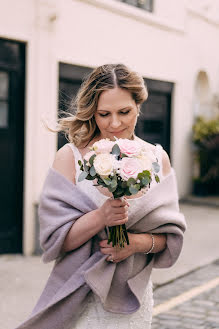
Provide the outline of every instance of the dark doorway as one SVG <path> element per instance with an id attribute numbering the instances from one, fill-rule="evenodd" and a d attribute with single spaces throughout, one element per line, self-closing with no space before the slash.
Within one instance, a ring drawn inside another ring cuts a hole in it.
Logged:
<path id="1" fill-rule="evenodd" d="M 0 149 L 1 153 L 0 170 L 0 174 L 1 186 L 0 190 L 1 210 L 0 253 L 22 253 L 22 232 L 23 188 L 24 142 L 24 105 L 25 73 L 25 44 L 4 39 L 0 39 Z"/>
<path id="2" fill-rule="evenodd" d="M 162 145 L 165 150 L 170 157 L 170 142 L 171 112 L 171 97 L 173 89 L 173 83 L 168 82 L 146 79 L 145 80 L 148 90 L 149 95 L 147 101 L 142 105 L 141 112 L 142 112 L 138 119 L 135 132 L 137 136 L 148 142 L 153 143 L 153 144 L 158 143 Z"/>
<path id="3" fill-rule="evenodd" d="M 64 111 L 68 110 L 70 104 L 72 100 L 76 95 L 79 89 L 81 84 L 84 77 L 92 71 L 92 69 L 88 67 L 85 67 L 73 65 L 62 63 L 60 63 L 59 66 L 59 112 L 60 110 Z M 62 147 L 64 144 L 68 142 L 63 133 L 58 133 L 58 149 Z M 61 115 L 58 116 L 61 117 Z"/>

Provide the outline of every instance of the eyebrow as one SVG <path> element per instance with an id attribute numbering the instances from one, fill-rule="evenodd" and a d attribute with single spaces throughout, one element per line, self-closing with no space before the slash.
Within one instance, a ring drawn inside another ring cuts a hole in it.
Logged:
<path id="1" fill-rule="evenodd" d="M 130 106 L 117 110 L 119 111 L 129 109 L 132 107 Z M 110 112 L 110 111 L 102 109 L 96 111 L 100 112 Z"/>

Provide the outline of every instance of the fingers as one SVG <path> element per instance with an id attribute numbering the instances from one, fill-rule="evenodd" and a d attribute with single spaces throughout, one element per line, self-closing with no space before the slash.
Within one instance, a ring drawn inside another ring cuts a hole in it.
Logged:
<path id="1" fill-rule="evenodd" d="M 113 248 L 112 243 L 111 241 L 108 245 L 108 240 L 103 240 L 99 242 L 100 249 L 101 248 Z M 113 252 L 113 249 L 112 250 Z"/>
<path id="2" fill-rule="evenodd" d="M 113 253 L 114 252 L 113 248 L 100 248 L 101 253 L 107 255 L 108 254 L 109 255 Z"/>
<path id="3" fill-rule="evenodd" d="M 128 222 L 128 218 L 127 217 L 121 220 L 116 220 L 114 225 L 111 226 L 122 225 Z"/>
<path id="4" fill-rule="evenodd" d="M 125 224 L 128 220 L 128 209 L 129 205 L 127 201 L 126 200 L 116 199 L 108 199 L 101 207 L 100 213 L 102 216 L 102 221 L 103 219 L 105 225 L 110 227 L 112 226 L 121 225 Z"/>
<path id="5" fill-rule="evenodd" d="M 114 221 L 122 220 L 128 218 L 128 213 L 126 212 L 123 214 L 124 213 L 120 214 L 113 214 L 113 217 Z"/>
<path id="6" fill-rule="evenodd" d="M 113 263 L 118 263 L 126 259 L 126 257 L 114 258 L 114 256 L 112 255 L 108 255 L 110 256 L 106 258 L 106 261 L 111 262 L 113 259 Z"/>
<path id="7" fill-rule="evenodd" d="M 127 217 L 123 219 L 114 220 L 116 219 L 114 219 L 112 223 L 108 224 L 109 227 L 120 225 L 122 225 L 128 222 L 128 218 Z"/>
<path id="8" fill-rule="evenodd" d="M 121 214 L 128 215 L 128 206 L 124 206 L 126 207 L 113 207 L 113 212 L 116 214 Z"/>
<path id="9" fill-rule="evenodd" d="M 110 248 L 105 247 L 107 248 L 100 248 L 101 253 L 104 255 L 108 255 L 107 259 L 105 260 L 111 262 L 113 259 L 113 263 L 118 263 L 130 256 L 130 253 L 126 250 L 123 248 L 118 250 L 118 249 L 114 247 L 108 247 Z M 108 241 L 106 240 L 105 240 L 103 241 Z"/>
<path id="10" fill-rule="evenodd" d="M 119 199 L 109 199 L 109 201 L 112 207 L 117 207 L 115 208 L 121 207 L 125 207 L 125 206 L 129 207 L 129 204 L 126 199 L 121 199 L 123 200 Z"/>

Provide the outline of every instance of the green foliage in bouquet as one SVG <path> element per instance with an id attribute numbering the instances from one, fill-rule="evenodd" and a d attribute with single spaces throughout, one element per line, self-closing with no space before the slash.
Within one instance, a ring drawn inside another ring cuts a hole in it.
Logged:
<path id="1" fill-rule="evenodd" d="M 101 185 L 101 186 L 105 187 L 113 194 L 114 198 L 119 198 L 125 195 L 130 196 L 138 193 L 141 189 L 146 187 L 148 184 L 150 188 L 151 179 L 152 180 L 150 171 L 146 170 L 138 174 L 137 179 L 138 183 L 136 183 L 136 179 L 132 178 L 129 178 L 128 181 L 123 181 L 120 176 L 116 174 L 110 178 L 111 177 L 104 178 L 99 176 L 96 172 L 93 163 L 96 156 L 95 153 L 89 160 L 90 167 L 85 159 L 83 164 L 79 159 L 78 163 L 80 167 L 81 173 L 78 179 L 79 182 L 85 179 L 92 180 L 97 179 L 97 186 Z M 112 150 L 112 154 L 119 159 L 120 155 L 120 151 L 119 147 L 116 143 Z M 155 173 L 159 172 L 160 168 L 158 162 L 153 162 L 152 165 Z M 158 184 L 159 180 L 159 176 L 155 174 L 155 179 Z M 121 158 L 127 155 L 122 154 L 121 153 Z"/>
<path id="2" fill-rule="evenodd" d="M 114 199 L 137 194 L 140 190 L 150 186 L 152 179 L 150 170 L 145 170 L 137 175 L 137 180 L 131 177 L 127 181 L 123 180 L 119 174 L 115 173 L 111 176 L 105 177 L 101 177 L 96 171 L 94 165 L 94 160 L 97 155 L 93 154 L 89 159 L 89 161 L 85 160 L 82 162 L 80 159 L 78 162 L 81 172 L 78 179 L 79 182 L 85 179 L 90 180 L 98 180 L 94 186 L 102 186 L 108 189 L 113 195 Z M 109 227 L 108 243 L 112 242 L 112 246 L 117 246 L 124 247 L 125 243 L 129 244 L 128 236 L 125 224 L 116 226 Z M 114 156 L 116 160 L 120 160 L 124 157 L 127 157 L 127 155 L 121 153 L 119 147 L 116 143 L 112 149 L 110 153 Z M 159 177 L 157 174 L 161 168 L 157 162 L 152 163 L 153 172 L 156 182 L 159 183 L 160 181 Z"/>

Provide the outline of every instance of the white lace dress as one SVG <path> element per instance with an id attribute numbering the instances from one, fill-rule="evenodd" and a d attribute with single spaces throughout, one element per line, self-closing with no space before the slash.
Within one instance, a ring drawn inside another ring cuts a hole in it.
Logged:
<path id="1" fill-rule="evenodd" d="M 91 291 L 87 297 L 85 309 L 75 325 L 70 329 L 137 329 L 151 329 L 153 302 L 153 292 L 152 281 L 150 279 L 145 292 L 143 302 L 139 310 L 131 314 L 118 314 L 107 311 L 103 309 L 101 302 L 98 296 Z M 80 174 L 80 169 L 78 163 L 78 159 L 82 160 L 81 154 L 76 146 L 71 143 L 66 144 L 71 148 L 74 154 L 76 171 L 76 185 L 80 188 L 99 206 L 100 206 L 106 201 L 108 197 L 102 193 L 94 186 L 92 181 L 84 180 L 78 183 L 78 177 Z M 142 196 L 130 199 L 128 199 L 130 206 L 128 210 L 128 216 L 129 220 L 138 213 L 144 210 L 144 202 L 142 202 L 146 194 L 143 194 Z M 161 167 L 159 175 L 160 179 L 162 179 L 162 146 L 158 143 L 155 148 L 155 154 Z M 153 180 L 151 183 L 151 189 L 157 183 Z"/>

